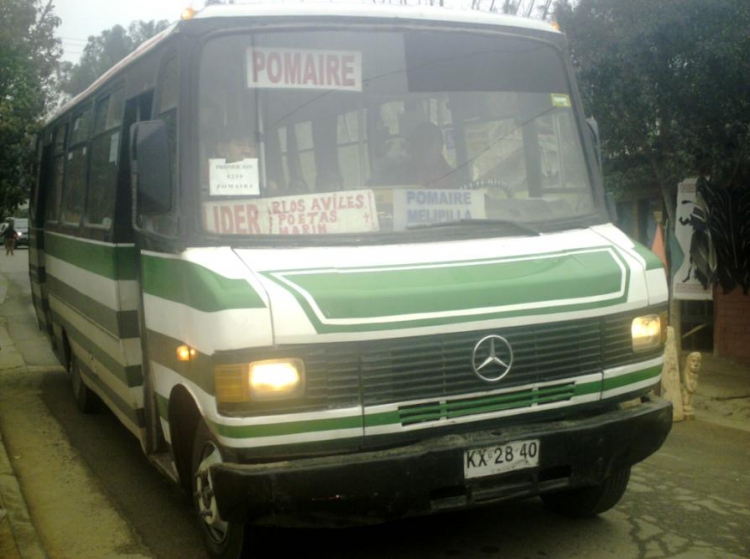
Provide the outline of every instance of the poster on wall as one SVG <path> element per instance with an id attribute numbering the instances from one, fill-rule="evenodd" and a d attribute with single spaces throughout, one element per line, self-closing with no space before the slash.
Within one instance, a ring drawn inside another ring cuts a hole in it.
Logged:
<path id="1" fill-rule="evenodd" d="M 706 279 L 706 266 L 710 267 L 713 256 L 713 250 L 706 222 L 706 213 L 705 206 L 701 204 L 697 192 L 696 179 L 687 179 L 678 185 L 677 207 L 675 214 L 675 238 L 683 255 L 681 264 L 676 253 L 672 250 L 673 270 L 672 285 L 674 298 L 684 300 L 712 300 L 712 285 L 703 286 Z"/>

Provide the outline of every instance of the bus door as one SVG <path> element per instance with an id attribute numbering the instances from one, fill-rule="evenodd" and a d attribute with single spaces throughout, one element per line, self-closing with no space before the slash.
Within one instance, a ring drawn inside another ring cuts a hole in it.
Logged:
<path id="1" fill-rule="evenodd" d="M 169 189 L 172 194 L 168 211 L 153 215 L 143 211 L 144 200 L 137 200 L 137 215 L 129 217 L 129 224 L 132 228 L 135 247 L 135 265 L 139 291 L 139 320 L 141 336 L 143 383 L 143 401 L 146 436 L 144 449 L 158 465 L 169 474 L 174 474 L 168 464 L 164 434 L 165 425 L 161 424 L 156 392 L 156 374 L 164 359 L 158 357 L 161 345 L 154 341 L 157 329 L 150 323 L 149 300 L 144 295 L 143 276 L 149 253 L 171 252 L 177 233 L 178 214 L 175 194 L 177 181 L 175 170 L 177 165 L 176 144 L 177 109 L 177 57 L 169 53 L 161 62 L 155 91 L 134 101 L 133 110 L 137 107 L 126 127 L 128 134 L 126 139 L 131 152 L 134 148 L 130 132 L 131 124 L 153 119 L 163 121 L 168 133 L 171 182 Z M 128 177 L 132 177 L 136 169 L 128 168 Z"/>

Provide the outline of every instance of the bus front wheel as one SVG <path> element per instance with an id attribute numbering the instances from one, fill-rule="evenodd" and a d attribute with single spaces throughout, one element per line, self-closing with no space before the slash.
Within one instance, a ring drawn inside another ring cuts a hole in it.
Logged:
<path id="1" fill-rule="evenodd" d="M 198 517 L 199 527 L 210 556 L 216 559 L 236 559 L 242 556 L 245 528 L 244 524 L 222 520 L 219 514 L 213 490 L 213 481 L 210 466 L 224 462 L 218 444 L 204 421 L 200 421 L 194 439 L 192 458 L 192 484 L 193 500 Z"/>
<path id="2" fill-rule="evenodd" d="M 594 517 L 614 507 L 625 493 L 630 478 L 631 468 L 625 467 L 614 472 L 599 485 L 579 488 L 541 495 L 543 502 L 552 510 L 566 516 L 582 518 Z"/>

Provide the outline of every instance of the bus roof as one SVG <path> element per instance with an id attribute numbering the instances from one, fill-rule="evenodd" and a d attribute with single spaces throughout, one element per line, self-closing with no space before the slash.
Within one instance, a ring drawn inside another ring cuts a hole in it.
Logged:
<path id="1" fill-rule="evenodd" d="M 305 17 L 348 18 L 352 17 L 390 20 L 455 23 L 494 26 L 501 26 L 559 34 L 560 32 L 548 23 L 528 18 L 475 10 L 419 5 L 387 4 L 375 4 L 372 0 L 348 1 L 344 2 L 330 1 L 279 0 L 273 1 L 261 0 L 245 4 L 209 5 L 198 12 L 190 19 L 235 18 L 264 18 Z M 180 21 L 141 44 L 138 48 L 112 67 L 85 90 L 69 101 L 49 118 L 47 125 L 90 95 L 132 62 L 143 56 L 169 37 L 188 21 Z"/>
<path id="2" fill-rule="evenodd" d="M 277 0 L 272 2 L 261 0 L 260 1 L 240 4 L 212 5 L 206 7 L 195 15 L 193 19 L 201 19 L 223 17 L 313 17 L 317 16 L 336 17 L 357 17 L 387 19 L 448 22 L 507 26 L 540 31 L 559 33 L 556 29 L 546 22 L 523 17 L 484 11 L 424 5 L 384 4 L 366 0 L 340 2 L 332 1 Z"/>
<path id="3" fill-rule="evenodd" d="M 66 103 L 50 117 L 46 124 L 50 123 L 73 107 L 78 103 L 86 98 L 118 73 L 122 69 L 127 66 L 133 61 L 150 51 L 174 32 L 178 24 L 174 23 L 166 29 L 145 41 L 140 45 L 130 54 L 114 65 L 87 88 Z"/>

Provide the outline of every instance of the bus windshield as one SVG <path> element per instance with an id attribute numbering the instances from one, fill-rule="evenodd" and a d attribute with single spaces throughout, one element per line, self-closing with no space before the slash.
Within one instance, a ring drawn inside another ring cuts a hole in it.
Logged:
<path id="1" fill-rule="evenodd" d="M 534 224 L 577 218 L 594 211 L 591 184 L 561 54 L 548 44 L 529 38 L 440 30 L 372 31 L 327 31 L 266 32 L 225 35 L 206 42 L 201 58 L 199 104 L 200 195 L 202 226 L 207 233 L 226 235 L 296 235 L 377 234 L 438 225 L 507 221 Z"/>

